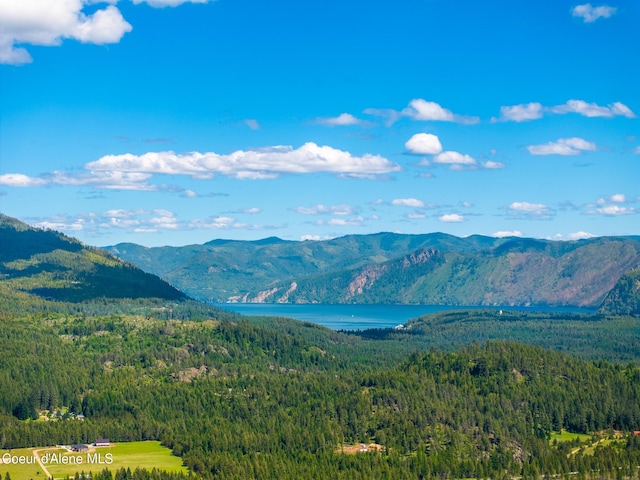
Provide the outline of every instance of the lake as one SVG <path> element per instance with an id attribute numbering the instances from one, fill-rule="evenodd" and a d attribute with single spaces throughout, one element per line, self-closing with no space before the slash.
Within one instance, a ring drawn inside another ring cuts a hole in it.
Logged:
<path id="1" fill-rule="evenodd" d="M 593 313 L 593 310 L 570 307 L 496 307 L 483 306 L 476 307 L 429 305 L 364 305 L 342 304 L 335 305 L 319 304 L 270 304 L 248 303 L 224 303 L 216 306 L 248 316 L 278 316 L 316 323 L 335 330 L 361 330 L 375 328 L 392 328 L 425 314 L 449 310 L 474 309 L 483 308 L 524 311 L 534 311 L 580 313 Z"/>

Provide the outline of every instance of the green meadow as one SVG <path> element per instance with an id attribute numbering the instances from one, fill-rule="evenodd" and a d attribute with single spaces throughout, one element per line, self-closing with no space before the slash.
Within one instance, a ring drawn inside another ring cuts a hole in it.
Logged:
<path id="1" fill-rule="evenodd" d="M 45 479 L 46 475 L 37 463 L 31 460 L 34 456 L 34 451 L 38 452 L 40 458 L 51 476 L 55 479 L 67 478 L 79 472 L 85 473 L 102 471 L 106 468 L 114 472 L 122 468 L 156 469 L 177 472 L 188 473 L 180 458 L 173 455 L 170 450 L 164 447 L 157 441 L 145 441 L 141 442 L 129 442 L 115 443 L 108 447 L 91 448 L 89 452 L 70 452 L 54 447 L 37 447 L 25 449 L 4 450 L 0 451 L 0 459 L 8 452 L 13 457 L 25 456 L 25 464 L 10 464 L 0 463 L 0 473 L 3 477 L 8 471 L 12 480 L 36 480 L 40 478 Z"/>

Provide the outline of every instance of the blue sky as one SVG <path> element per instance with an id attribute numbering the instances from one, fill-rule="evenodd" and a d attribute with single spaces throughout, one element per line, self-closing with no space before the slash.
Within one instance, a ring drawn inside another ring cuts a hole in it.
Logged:
<path id="1" fill-rule="evenodd" d="M 591 236 L 640 234 L 640 4 L 635 0 L 613 0 L 606 3 L 497 1 L 403 0 L 397 1 L 185 0 L 0 0 L 0 211 L 32 224 L 60 230 L 94 246 L 128 241 L 150 246 L 200 243 L 216 238 L 257 239 L 272 236 L 295 240 L 380 232 L 509 235 L 567 240 Z"/>

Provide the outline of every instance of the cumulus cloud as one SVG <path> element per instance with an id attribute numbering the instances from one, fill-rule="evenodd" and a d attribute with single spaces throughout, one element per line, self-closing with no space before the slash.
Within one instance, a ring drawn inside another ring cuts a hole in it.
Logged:
<path id="1" fill-rule="evenodd" d="M 475 159 L 469 155 L 460 153 L 455 151 L 446 151 L 439 154 L 434 157 L 434 163 L 441 164 L 446 164 L 451 165 L 451 167 L 471 166 L 475 166 L 477 163 Z"/>
<path id="2" fill-rule="evenodd" d="M 117 0 L 2 0 L 0 4 L 0 63 L 16 65 L 21 65 L 32 62 L 32 58 L 26 48 L 16 45 L 60 46 L 65 38 L 98 45 L 116 43 L 133 28 L 124 18 L 116 6 Z M 153 7 L 177 6 L 186 3 L 206 3 L 210 0 L 133 0 L 134 4 L 146 3 Z M 97 4 L 103 6 L 89 14 L 84 8 Z"/>
<path id="3" fill-rule="evenodd" d="M 561 155 L 565 156 L 572 155 L 578 155 L 583 151 L 593 151 L 597 149 L 596 144 L 578 137 L 560 139 L 554 142 L 550 142 L 540 145 L 531 145 L 526 147 L 529 152 L 533 155 Z"/>
<path id="4" fill-rule="evenodd" d="M 523 233 L 518 230 L 514 230 L 516 231 L 498 231 L 492 234 L 492 236 L 497 238 L 516 237 L 522 237 Z"/>
<path id="5" fill-rule="evenodd" d="M 424 202 L 418 199 L 412 198 L 401 198 L 392 200 L 391 204 L 395 206 L 400 206 L 417 208 L 421 208 L 425 206 Z"/>
<path id="6" fill-rule="evenodd" d="M 533 101 L 532 103 L 509 106 L 504 106 L 500 107 L 501 114 L 499 119 L 493 119 L 493 121 L 499 120 L 504 121 L 511 121 L 520 122 L 542 118 L 544 111 L 542 104 Z"/>
<path id="7" fill-rule="evenodd" d="M 638 213 L 636 209 L 628 204 L 627 196 L 621 193 L 611 194 L 608 198 L 600 198 L 593 204 L 587 205 L 586 214 L 591 215 L 618 216 Z"/>
<path id="8" fill-rule="evenodd" d="M 578 100 L 572 99 L 561 105 L 551 106 L 544 106 L 538 102 L 500 107 L 500 117 L 496 118 L 492 118 L 492 122 L 505 121 L 523 122 L 542 118 L 546 114 L 561 114 L 576 113 L 586 117 L 599 117 L 610 118 L 618 116 L 622 116 L 628 118 L 636 118 L 635 113 L 627 106 L 620 102 L 615 102 L 606 106 L 602 106 L 595 103 L 589 103 L 583 100 Z"/>
<path id="9" fill-rule="evenodd" d="M 352 206 L 346 204 L 330 205 L 317 204 L 317 205 L 310 207 L 302 207 L 300 206 L 293 209 L 292 210 L 298 213 L 306 215 L 334 215 L 343 216 L 352 215 L 356 213 L 356 209 Z"/>
<path id="10" fill-rule="evenodd" d="M 570 233 L 566 237 L 570 240 L 578 240 L 592 238 L 596 236 L 588 232 L 580 231 L 576 232 Z"/>
<path id="11" fill-rule="evenodd" d="M 15 46 L 19 44 L 25 44 L 45 46 L 56 46 L 61 44 L 64 39 L 74 39 L 84 43 L 103 44 L 116 43 L 133 28 L 123 17 L 121 13 L 115 5 L 109 5 L 90 14 L 82 11 L 88 3 L 111 3 L 109 2 L 90 2 L 86 0 L 22 0 L 18 1 L 0 1 L 0 63 L 19 65 L 32 62 L 32 57 L 25 48 Z"/>
<path id="12" fill-rule="evenodd" d="M 402 115 L 409 117 L 415 120 L 426 121 L 439 121 L 454 122 L 466 124 L 474 124 L 479 122 L 479 118 L 477 117 L 466 116 L 455 114 L 451 111 L 439 105 L 438 103 L 418 98 L 419 99 L 413 99 L 406 108 L 402 111 Z"/>
<path id="13" fill-rule="evenodd" d="M 588 117 L 601 117 L 610 118 L 616 116 L 623 116 L 629 118 L 635 118 L 636 115 L 632 112 L 630 108 L 620 102 L 616 102 L 606 106 L 601 106 L 594 103 L 588 103 L 582 100 L 569 100 L 565 104 L 549 108 L 550 112 L 558 114 L 575 113 Z"/>
<path id="14" fill-rule="evenodd" d="M 86 165 L 89 171 L 131 172 L 149 174 L 189 175 L 195 178 L 211 178 L 218 174 L 238 178 L 250 178 L 255 179 L 274 178 L 282 174 L 330 173 L 350 177 L 372 177 L 399 171 L 402 167 L 378 155 L 366 154 L 362 156 L 355 156 L 350 153 L 327 146 L 320 146 L 310 142 L 296 149 L 290 146 L 277 146 L 257 150 L 239 151 L 226 155 L 209 152 L 205 153 L 195 152 L 177 154 L 171 151 L 146 153 L 142 155 L 127 154 L 117 155 L 108 155 Z"/>
<path id="15" fill-rule="evenodd" d="M 446 223 L 460 223 L 465 221 L 463 220 L 465 220 L 463 216 L 458 214 L 444 214 L 438 218 L 438 221 Z"/>
<path id="16" fill-rule="evenodd" d="M 46 180 L 41 179 L 32 177 L 22 174 L 16 174 L 12 173 L 10 174 L 6 174 L 0 175 L 0 185 L 3 185 L 13 187 L 28 187 L 41 186 L 47 184 Z"/>
<path id="17" fill-rule="evenodd" d="M 407 152 L 418 155 L 435 155 L 442 152 L 442 146 L 439 139 L 436 135 L 425 133 L 419 133 L 412 136 L 405 144 Z"/>
<path id="18" fill-rule="evenodd" d="M 484 162 L 482 163 L 482 167 L 486 169 L 492 169 L 490 170 L 497 169 L 501 169 L 506 167 L 503 163 L 489 160 L 489 161 Z"/>
<path id="19" fill-rule="evenodd" d="M 543 220 L 551 218 L 552 211 L 546 204 L 523 202 L 512 202 L 507 209 L 509 215 L 515 218 Z"/>
<path id="20" fill-rule="evenodd" d="M 363 125 L 366 123 L 365 122 L 348 113 L 343 113 L 336 117 L 332 117 L 318 118 L 313 122 L 317 124 L 334 127 L 335 126 Z"/>
<path id="21" fill-rule="evenodd" d="M 65 232 L 74 232 L 83 231 L 86 235 L 95 237 L 100 236 L 110 230 L 117 229 L 137 233 L 156 233 L 169 230 L 176 230 L 182 226 L 173 212 L 162 209 L 145 210 L 141 209 L 128 210 L 124 209 L 113 209 L 102 212 L 81 213 L 76 215 L 60 215 L 38 220 L 33 224 L 39 227 L 52 229 Z"/>
<path id="22" fill-rule="evenodd" d="M 637 212 L 633 207 L 629 207 L 616 205 L 608 205 L 600 207 L 587 211 L 587 214 L 593 215 L 595 214 L 609 216 L 615 216 L 633 214 Z"/>
<path id="23" fill-rule="evenodd" d="M 625 203 L 626 201 L 626 196 L 623 194 L 619 194 L 614 194 L 610 196 L 610 201 L 616 203 Z"/>
<path id="24" fill-rule="evenodd" d="M 252 208 L 243 209 L 240 213 L 248 214 L 253 215 L 258 214 L 262 212 L 262 209 L 257 207 L 250 207 Z"/>
<path id="25" fill-rule="evenodd" d="M 594 22 L 600 18 L 607 18 L 611 17 L 618 10 L 614 7 L 608 6 L 606 5 L 594 7 L 589 3 L 581 5 L 575 6 L 572 10 L 572 15 L 575 17 L 579 17 L 583 19 L 585 23 L 590 23 Z"/>
<path id="26" fill-rule="evenodd" d="M 327 222 L 318 222 L 319 225 L 324 224 L 332 226 L 359 226 L 363 225 L 364 221 L 363 217 L 357 216 L 359 217 L 353 217 L 349 219 L 340 218 L 336 218 L 332 219 Z"/>

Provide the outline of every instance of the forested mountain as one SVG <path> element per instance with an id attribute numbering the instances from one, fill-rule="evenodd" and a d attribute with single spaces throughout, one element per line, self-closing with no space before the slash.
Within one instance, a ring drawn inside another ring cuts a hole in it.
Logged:
<path id="1" fill-rule="evenodd" d="M 434 350 L 397 355 L 401 342 L 345 334 L 310 325 L 273 319 L 264 327 L 245 321 L 178 322 L 136 317 L 95 317 L 47 315 L 32 319 L 5 319 L 0 325 L 0 448 L 86 442 L 105 436 L 116 442 L 157 438 L 173 450 L 199 479 L 226 479 L 515 478 L 539 479 L 573 472 L 583 478 L 637 478 L 640 461 L 640 439 L 632 433 L 640 427 L 640 369 L 631 363 L 588 362 L 532 346 L 509 342 L 475 344 L 449 352 Z M 43 408 L 52 411 L 60 408 L 85 418 L 32 421 Z M 590 435 L 559 444 L 551 441 L 552 433 L 563 430 Z"/>
<path id="2" fill-rule="evenodd" d="M 51 302 L 81 303 L 111 300 L 155 298 L 164 301 L 187 301 L 187 296 L 157 276 L 143 271 L 103 250 L 87 246 L 74 239 L 54 231 L 34 228 L 13 218 L 0 215 L 0 290 L 3 302 L 15 309 L 23 307 L 28 311 Z"/>
<path id="3" fill-rule="evenodd" d="M 193 297 L 213 301 L 313 303 L 404 303 L 462 305 L 563 305 L 598 307 L 609 291 L 627 271 L 640 266 L 640 237 L 605 237 L 565 242 L 520 238 L 499 238 L 476 236 L 461 238 L 440 233 L 417 235 L 381 233 L 373 235 L 353 235 L 325 241 L 290 242 L 272 238 L 256 242 L 218 240 L 201 245 L 147 248 L 132 244 L 121 244 L 106 248 L 116 255 L 166 279 Z"/>
<path id="4" fill-rule="evenodd" d="M 640 315 L 640 268 L 630 271 L 620 278 L 613 289 L 609 293 L 601 306 L 600 311 L 605 314 L 624 315 Z"/>

